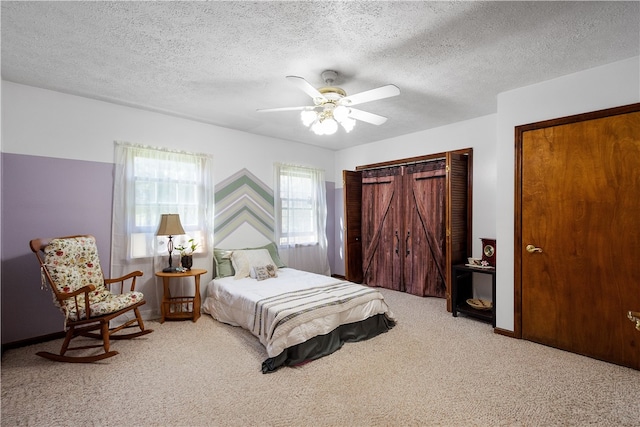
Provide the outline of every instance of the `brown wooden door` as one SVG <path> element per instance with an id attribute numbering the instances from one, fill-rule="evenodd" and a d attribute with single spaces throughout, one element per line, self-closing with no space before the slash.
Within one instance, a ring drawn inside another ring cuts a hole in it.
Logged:
<path id="1" fill-rule="evenodd" d="M 640 184 L 640 115 L 637 111 L 598 118 L 598 114 L 549 123 L 541 128 L 522 129 L 516 140 L 520 158 L 521 201 L 520 238 L 516 237 L 516 256 L 521 255 L 515 273 L 520 274 L 521 314 L 521 333 L 525 339 L 640 370 L 640 335 L 626 317 L 628 311 L 640 309 Z"/>
<path id="2" fill-rule="evenodd" d="M 401 167 L 394 167 L 367 171 L 363 171 L 362 188 L 362 236 L 363 258 L 363 280 L 365 284 L 397 290 L 402 290 L 402 268 L 400 255 L 402 238 L 399 227 L 401 223 L 401 188 L 402 184 Z"/>
<path id="3" fill-rule="evenodd" d="M 356 171 L 349 171 L 343 170 L 343 187 L 345 223 L 343 229 L 344 233 L 345 251 L 345 276 L 346 280 L 361 284 L 363 280 L 362 257 L 362 223 L 361 219 L 362 205 L 362 172 Z"/>
<path id="4" fill-rule="evenodd" d="M 440 160 L 410 165 L 405 168 L 403 189 L 404 201 L 404 224 L 401 244 L 404 267 L 404 285 L 406 292 L 420 296 L 445 297 L 446 293 L 445 236 L 445 185 L 446 177 L 445 160 Z"/>

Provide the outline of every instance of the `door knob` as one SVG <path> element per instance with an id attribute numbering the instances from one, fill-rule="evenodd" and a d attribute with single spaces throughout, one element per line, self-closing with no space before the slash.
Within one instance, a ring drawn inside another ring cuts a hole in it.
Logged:
<path id="1" fill-rule="evenodd" d="M 635 325 L 636 329 L 640 331 L 640 312 L 628 311 L 627 318 L 628 316 L 628 319 L 635 323 Z"/>
<path id="2" fill-rule="evenodd" d="M 540 248 L 534 246 L 534 245 L 528 244 L 525 249 L 530 253 L 534 253 L 537 252 L 541 253 L 544 251 Z"/>

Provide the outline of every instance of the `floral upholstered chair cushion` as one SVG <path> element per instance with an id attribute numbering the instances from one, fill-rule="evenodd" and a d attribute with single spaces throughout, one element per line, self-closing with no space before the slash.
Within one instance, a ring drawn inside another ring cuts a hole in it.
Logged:
<path id="1" fill-rule="evenodd" d="M 143 300 L 143 294 L 139 292 L 129 292 L 121 294 L 113 294 L 106 288 L 102 271 L 99 260 L 95 238 L 88 236 L 54 239 L 44 249 L 45 256 L 44 263 L 58 292 L 69 293 L 88 285 L 94 285 L 96 289 L 89 294 L 91 318 L 109 313 L 113 313 Z M 78 295 L 77 311 L 74 297 L 64 300 L 61 305 L 54 295 L 54 301 L 68 319 L 75 320 L 86 318 L 85 302 L 84 295 Z"/>

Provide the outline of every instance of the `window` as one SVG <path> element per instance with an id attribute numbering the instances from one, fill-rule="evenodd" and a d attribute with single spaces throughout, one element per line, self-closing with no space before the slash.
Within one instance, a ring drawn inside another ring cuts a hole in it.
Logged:
<path id="1" fill-rule="evenodd" d="M 275 164 L 275 193 L 276 239 L 279 245 L 281 258 L 290 267 L 322 274 L 330 274 L 327 252 L 326 221 L 327 217 L 326 186 L 323 170 L 280 164 Z"/>
<path id="2" fill-rule="evenodd" d="M 203 236 L 199 217 L 201 213 L 198 209 L 199 182 L 197 178 L 197 170 L 192 163 L 179 158 L 175 159 L 159 159 L 142 154 L 134 156 L 133 167 L 134 215 L 130 218 L 131 224 L 131 239 L 130 254 L 132 258 L 152 256 L 152 241 L 162 213 L 176 213 L 180 215 L 181 222 L 189 238 L 193 238 L 198 242 L 202 242 Z M 166 245 L 160 244 L 158 248 L 160 253 L 166 252 Z M 166 237 L 158 237 L 163 243 Z"/>
<path id="3" fill-rule="evenodd" d="M 207 251 L 207 231 L 210 221 L 206 215 L 212 215 L 211 195 L 213 188 L 210 167 L 210 160 L 207 156 L 131 145 L 119 144 L 116 148 L 117 155 L 123 163 L 120 196 L 114 193 L 114 197 L 122 197 L 124 205 L 121 209 L 124 214 L 125 233 L 127 237 L 126 257 L 131 259 L 151 257 L 155 255 L 167 253 L 165 236 L 154 236 L 162 213 L 179 213 L 182 225 L 187 235 L 174 239 L 175 247 L 192 238 L 199 243 L 197 252 Z"/>
<path id="4" fill-rule="evenodd" d="M 316 215 L 312 177 L 310 172 L 306 170 L 297 169 L 295 170 L 281 170 L 280 179 L 281 214 L 281 227 L 280 244 L 294 243 L 301 244 L 314 244 L 318 242 L 318 232 L 315 219 Z"/>
<path id="5" fill-rule="evenodd" d="M 320 240 L 318 225 L 318 199 L 316 177 L 317 171 L 311 169 L 285 165 L 279 165 L 279 183 L 278 187 L 280 206 L 278 210 L 280 214 L 279 221 L 279 245 L 308 244 L 317 244 Z"/>

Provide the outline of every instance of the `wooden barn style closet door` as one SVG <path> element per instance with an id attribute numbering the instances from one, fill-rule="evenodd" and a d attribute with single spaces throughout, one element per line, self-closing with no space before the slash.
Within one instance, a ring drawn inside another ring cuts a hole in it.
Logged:
<path id="1" fill-rule="evenodd" d="M 453 152 L 442 153 L 358 167 L 356 171 L 343 171 L 345 218 L 344 230 L 345 248 L 345 273 L 347 280 L 407 292 L 421 296 L 444 297 L 447 301 L 447 310 L 451 312 L 451 265 L 464 263 L 471 250 L 471 198 L 472 148 Z"/>
<path id="2" fill-rule="evenodd" d="M 404 210 L 403 220 L 404 240 L 404 271 L 403 278 L 405 291 L 414 295 L 439 297 L 444 298 L 446 294 L 445 234 L 446 170 L 445 159 L 436 161 L 406 165 L 403 178 Z"/>
<path id="3" fill-rule="evenodd" d="M 399 225 L 402 221 L 402 168 L 398 167 L 362 171 L 362 242 L 363 264 L 363 282 L 369 285 L 402 291 L 402 276 L 401 241 Z"/>
<path id="4" fill-rule="evenodd" d="M 640 104 L 523 126 L 516 129 L 517 178 L 515 255 L 516 333 L 520 330 L 522 338 L 613 363 L 640 369 L 640 335 L 626 316 L 629 310 L 640 310 L 640 186 Z"/>

